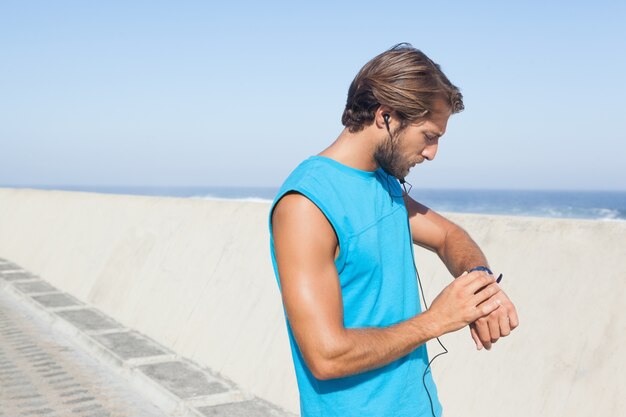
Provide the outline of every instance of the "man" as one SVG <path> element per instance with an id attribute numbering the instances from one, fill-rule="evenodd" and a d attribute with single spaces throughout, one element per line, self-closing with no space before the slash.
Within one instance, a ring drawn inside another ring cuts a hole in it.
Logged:
<path id="1" fill-rule="evenodd" d="M 463 109 L 462 96 L 430 58 L 407 44 L 400 44 L 377 56 L 364 66 L 351 84 L 342 120 L 345 129 L 329 147 L 301 163 L 286 180 L 272 205 L 270 225 L 272 259 L 284 306 L 299 390 L 302 416 L 389 416 L 397 417 L 441 415 L 441 408 L 430 372 L 425 341 L 468 326 L 478 349 L 489 349 L 500 337 L 508 335 L 518 324 L 515 307 L 495 281 L 482 251 L 463 229 L 404 194 L 400 185 L 413 165 L 435 158 L 440 137 L 444 135 L 450 115 Z M 436 252 L 454 277 L 458 277 L 437 296 L 428 310 L 422 312 L 419 302 L 412 243 Z"/>

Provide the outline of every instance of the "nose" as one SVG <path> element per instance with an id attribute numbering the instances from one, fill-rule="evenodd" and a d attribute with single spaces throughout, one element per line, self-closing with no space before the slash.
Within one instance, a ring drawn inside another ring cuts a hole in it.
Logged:
<path id="1" fill-rule="evenodd" d="M 422 156 L 426 159 L 430 161 L 434 160 L 438 149 L 438 143 L 434 143 L 425 147 L 423 151 L 422 152 Z"/>

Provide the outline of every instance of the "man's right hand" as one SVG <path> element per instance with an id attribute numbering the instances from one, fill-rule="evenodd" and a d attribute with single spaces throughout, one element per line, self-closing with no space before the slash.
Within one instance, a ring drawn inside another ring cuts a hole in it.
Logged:
<path id="1" fill-rule="evenodd" d="M 483 271 L 475 271 L 470 273 L 466 272 L 446 287 L 442 291 L 433 301 L 428 311 L 433 321 L 438 324 L 441 334 L 449 333 L 460 329 L 491 313 L 500 307 L 500 303 L 495 299 L 485 302 L 495 294 L 500 292 L 500 288 L 496 282 L 495 278 Z"/>

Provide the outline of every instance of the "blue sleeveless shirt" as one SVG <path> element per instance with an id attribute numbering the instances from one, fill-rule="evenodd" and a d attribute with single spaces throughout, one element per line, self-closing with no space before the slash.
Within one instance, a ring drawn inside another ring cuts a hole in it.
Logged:
<path id="1" fill-rule="evenodd" d="M 408 319 L 422 312 L 414 267 L 413 247 L 408 218 L 399 182 L 380 168 L 373 172 L 354 169 L 324 156 L 312 156 L 300 164 L 288 177 L 277 194 L 270 211 L 270 245 L 272 261 L 279 289 L 280 283 L 275 256 L 271 220 L 272 211 L 278 201 L 289 191 L 298 192 L 310 199 L 324 214 L 336 232 L 339 245 L 339 255 L 335 261 L 340 283 L 343 302 L 345 328 L 386 327 Z M 285 316 L 300 396 L 301 417 L 387 417 L 408 417 L 431 416 L 430 402 L 422 381 L 422 376 L 428 364 L 428 356 L 425 343 L 411 353 L 385 366 L 346 377 L 324 380 L 315 379 L 305 362 L 293 334 L 285 311 Z M 442 412 L 430 371 L 426 375 L 426 384 L 432 398 L 435 413 L 438 417 Z"/>

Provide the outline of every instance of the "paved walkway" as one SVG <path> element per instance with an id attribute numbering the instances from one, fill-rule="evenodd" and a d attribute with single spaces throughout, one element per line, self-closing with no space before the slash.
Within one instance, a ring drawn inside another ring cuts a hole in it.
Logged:
<path id="1" fill-rule="evenodd" d="M 93 307 L 89 307 L 15 264 L 0 258 L 0 417 L 68 417 L 154 417 L 169 416 L 288 417 L 293 416 L 266 402 L 242 392 L 236 386 L 172 352 L 138 332 L 124 327 Z"/>
<path id="2" fill-rule="evenodd" d="M 4 292 L 0 291 L 0 415 L 9 417 L 26 416 L 74 416 L 78 417 L 167 416 L 163 412 L 129 387 L 127 382 L 109 370 L 56 332 L 40 318 L 34 315 Z"/>

